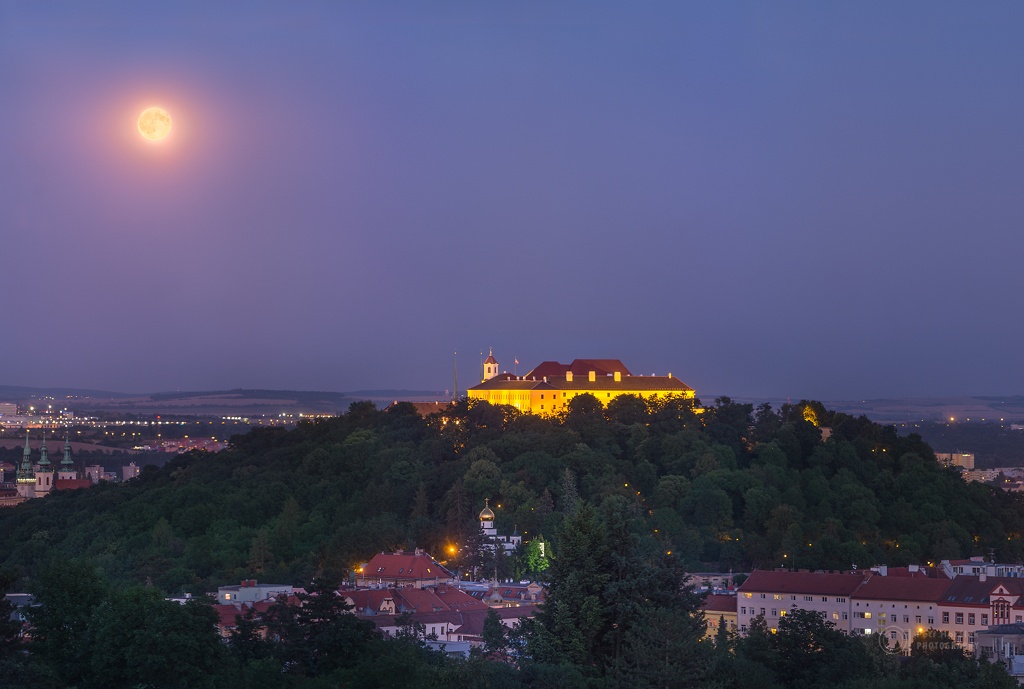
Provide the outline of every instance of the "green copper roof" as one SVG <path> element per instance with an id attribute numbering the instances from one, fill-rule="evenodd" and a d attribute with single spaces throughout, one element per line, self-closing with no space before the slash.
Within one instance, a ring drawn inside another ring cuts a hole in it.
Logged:
<path id="1" fill-rule="evenodd" d="M 66 437 L 63 460 L 62 459 L 61 466 L 62 470 L 74 470 L 74 463 L 72 459 L 69 438 Z"/>

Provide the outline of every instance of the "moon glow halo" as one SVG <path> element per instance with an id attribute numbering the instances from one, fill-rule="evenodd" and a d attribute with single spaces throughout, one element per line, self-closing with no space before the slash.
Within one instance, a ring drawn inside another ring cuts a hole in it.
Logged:
<path id="1" fill-rule="evenodd" d="M 137 125 L 140 133 L 145 139 L 152 141 L 158 141 L 163 139 L 170 133 L 171 127 L 171 119 L 169 113 L 160 107 L 149 107 L 140 114 Z"/>

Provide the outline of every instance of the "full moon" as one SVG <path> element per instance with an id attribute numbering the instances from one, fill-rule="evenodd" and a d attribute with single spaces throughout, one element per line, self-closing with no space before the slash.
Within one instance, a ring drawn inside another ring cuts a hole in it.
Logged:
<path id="1" fill-rule="evenodd" d="M 156 141 L 163 139 L 170 133 L 171 127 L 171 119 L 169 114 L 164 109 L 157 107 L 150 107 L 142 112 L 138 120 L 138 129 L 141 135 L 147 140 Z"/>

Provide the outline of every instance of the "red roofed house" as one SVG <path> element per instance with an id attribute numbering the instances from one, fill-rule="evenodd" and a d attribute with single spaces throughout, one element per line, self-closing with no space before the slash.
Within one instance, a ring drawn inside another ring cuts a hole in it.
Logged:
<path id="1" fill-rule="evenodd" d="M 707 624 L 705 638 L 712 638 L 718 633 L 720 624 L 724 623 L 725 627 L 735 633 L 738 629 L 738 620 L 737 616 L 738 610 L 737 595 L 728 595 L 708 594 L 701 604 L 700 608 Z"/>
<path id="2" fill-rule="evenodd" d="M 454 575 L 421 550 L 417 549 L 412 553 L 402 552 L 377 554 L 366 564 L 361 567 L 357 574 L 357 586 L 364 587 L 409 586 L 417 588 L 442 583 L 451 583 L 454 579 Z"/>

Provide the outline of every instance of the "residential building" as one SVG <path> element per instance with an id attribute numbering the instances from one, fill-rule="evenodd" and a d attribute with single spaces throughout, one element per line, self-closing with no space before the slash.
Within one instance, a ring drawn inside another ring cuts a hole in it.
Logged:
<path id="1" fill-rule="evenodd" d="M 257 580 L 242 580 L 240 585 L 218 587 L 217 604 L 227 604 L 239 606 L 244 603 L 253 603 L 273 599 L 281 595 L 290 595 L 295 591 L 291 585 L 277 584 L 259 584 Z"/>
<path id="2" fill-rule="evenodd" d="M 883 633 L 889 638 L 890 649 L 897 645 L 907 653 L 914 637 L 926 630 L 937 628 L 939 602 L 943 599 L 952 581 L 945 578 L 937 578 L 902 576 L 890 576 L 886 573 L 871 573 L 852 594 L 853 604 L 851 622 L 851 632 L 857 634 Z"/>
<path id="3" fill-rule="evenodd" d="M 942 466 L 953 467 L 957 467 L 969 471 L 974 470 L 975 466 L 975 455 L 972 453 L 955 452 L 957 453 L 935 453 L 937 459 Z"/>
<path id="4" fill-rule="evenodd" d="M 794 608 L 819 612 L 838 629 L 848 632 L 853 631 L 853 594 L 865 580 L 866 575 L 859 573 L 816 572 L 779 570 L 756 570 L 738 587 L 737 602 L 737 622 L 741 634 L 747 632 L 752 618 L 762 615 L 770 630 L 777 630 L 779 620 Z"/>
<path id="5" fill-rule="evenodd" d="M 978 632 L 974 650 L 975 658 L 985 657 L 994 662 L 1002 663 L 1006 668 L 1009 674 L 1020 684 L 1024 684 L 1024 623 L 1012 623 L 994 626 Z"/>
<path id="6" fill-rule="evenodd" d="M 707 624 L 705 638 L 714 638 L 723 623 L 730 632 L 738 633 L 738 599 L 736 595 L 727 595 L 709 594 L 703 601 L 700 608 Z"/>

